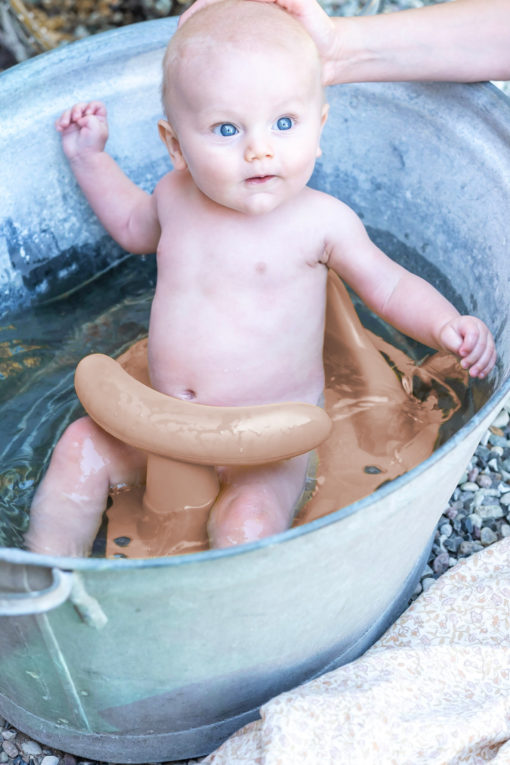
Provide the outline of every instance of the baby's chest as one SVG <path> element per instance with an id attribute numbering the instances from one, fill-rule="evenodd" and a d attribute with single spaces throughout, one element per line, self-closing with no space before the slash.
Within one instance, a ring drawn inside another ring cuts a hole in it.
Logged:
<path id="1" fill-rule="evenodd" d="M 231 285 L 240 284 L 268 288 L 272 285 L 276 287 L 295 279 L 303 279 L 312 282 L 319 278 L 318 273 L 324 270 L 321 260 L 323 253 L 322 244 L 311 237 L 293 235 L 291 231 L 280 234 L 269 234 L 261 228 L 258 232 L 255 228 L 249 236 L 240 236 L 228 231 L 197 228 L 177 236 L 166 232 L 158 249 L 158 276 L 180 281 L 194 278 L 204 282 L 220 280 Z"/>

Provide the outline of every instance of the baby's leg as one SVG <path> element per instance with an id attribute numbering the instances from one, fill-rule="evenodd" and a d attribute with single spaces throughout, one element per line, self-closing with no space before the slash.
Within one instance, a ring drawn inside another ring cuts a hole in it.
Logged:
<path id="1" fill-rule="evenodd" d="M 97 533 L 106 504 L 110 487 L 123 484 L 136 485 L 145 481 L 146 457 L 142 452 L 119 441 L 102 430 L 89 417 L 83 417 L 68 427 L 55 447 L 48 469 L 33 498 L 30 514 L 30 525 L 25 537 L 25 544 L 30 551 L 48 554 L 79 556 L 87 556 Z"/>
<path id="2" fill-rule="evenodd" d="M 291 524 L 296 504 L 304 487 L 309 457 L 307 453 L 291 459 L 262 467 L 246 468 L 220 468 L 222 488 L 211 511 L 208 524 L 208 530 L 211 547 L 222 548 L 256 540 L 286 530 Z"/>

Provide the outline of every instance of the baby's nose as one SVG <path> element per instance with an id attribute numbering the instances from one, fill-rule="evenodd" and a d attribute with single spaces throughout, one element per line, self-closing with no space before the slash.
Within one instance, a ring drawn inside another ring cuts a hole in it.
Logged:
<path id="1" fill-rule="evenodd" d="M 262 159 L 274 157 L 274 151 L 271 142 L 268 136 L 260 135 L 253 135 L 248 138 L 245 150 L 245 160 L 249 162 Z"/>

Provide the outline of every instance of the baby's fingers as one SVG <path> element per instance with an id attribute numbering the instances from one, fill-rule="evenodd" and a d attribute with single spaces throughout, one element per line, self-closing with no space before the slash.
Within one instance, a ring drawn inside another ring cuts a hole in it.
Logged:
<path id="1" fill-rule="evenodd" d="M 58 131 L 62 131 L 68 128 L 71 123 L 71 109 L 68 109 L 62 113 L 55 123 L 55 126 Z"/>
<path id="2" fill-rule="evenodd" d="M 461 328 L 462 340 L 457 352 L 461 357 L 461 367 L 468 368 L 477 360 L 483 351 L 485 344 L 483 334 L 480 327 L 476 324 L 465 328 Z"/>
<path id="3" fill-rule="evenodd" d="M 454 322 L 449 322 L 441 329 L 440 338 L 441 344 L 444 349 L 457 354 L 460 354 L 460 349 L 464 340 L 464 336 L 457 329 Z"/>
<path id="4" fill-rule="evenodd" d="M 487 327 L 481 322 L 471 326 L 467 329 L 462 343 L 459 349 L 459 354 L 461 357 L 461 365 L 464 369 L 468 369 L 471 377 L 485 377 L 490 371 L 495 364 L 496 356 L 494 342 L 491 334 Z"/>
<path id="5" fill-rule="evenodd" d="M 70 108 L 64 111 L 62 115 L 56 120 L 56 127 L 58 131 L 63 131 L 70 127 L 73 124 L 78 125 L 79 121 L 83 115 L 88 104 L 83 103 L 79 103 L 74 105 Z"/>
<path id="6" fill-rule="evenodd" d="M 440 338 L 442 344 L 445 349 L 455 353 L 460 357 L 460 364 L 464 369 L 468 370 L 471 377 L 484 377 L 488 375 L 496 362 L 496 352 L 493 338 L 487 326 L 481 320 L 471 316 L 462 316 L 448 322 L 442 329 Z"/>
<path id="7" fill-rule="evenodd" d="M 469 355 L 462 359 L 461 364 L 464 368 L 469 369 L 469 373 L 471 377 L 477 377 L 482 378 L 487 376 L 494 366 L 496 359 L 496 351 L 492 337 L 487 330 L 487 336 L 482 338 L 482 342 L 477 344 L 476 348 Z"/>
<path id="8" fill-rule="evenodd" d="M 90 101 L 86 106 L 83 112 L 83 115 L 93 115 L 101 119 L 106 119 L 106 107 L 102 102 L 98 101 Z"/>
<path id="9" fill-rule="evenodd" d="M 488 375 L 495 365 L 497 356 L 495 348 L 491 347 L 492 348 L 487 348 L 482 357 L 470 368 L 469 373 L 472 377 L 484 378 Z"/>
<path id="10" fill-rule="evenodd" d="M 83 119 L 89 116 L 95 116 L 104 121 L 106 118 L 106 109 L 103 103 L 98 101 L 93 101 L 89 102 L 80 102 L 75 104 L 70 108 L 64 111 L 62 115 L 57 120 L 55 124 L 57 130 L 61 132 L 67 129 L 73 124 L 81 127 L 87 121 Z"/>

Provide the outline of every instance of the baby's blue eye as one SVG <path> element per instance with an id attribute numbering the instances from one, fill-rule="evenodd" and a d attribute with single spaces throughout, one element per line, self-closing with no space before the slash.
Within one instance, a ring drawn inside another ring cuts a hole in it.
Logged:
<path id="1" fill-rule="evenodd" d="M 292 119 L 289 117 L 282 117 L 277 120 L 276 125 L 277 129 L 280 130 L 285 131 L 283 130 L 288 130 L 292 127 L 293 123 Z"/>
<path id="2" fill-rule="evenodd" d="M 218 125 L 213 128 L 213 132 L 217 134 L 225 137 L 229 137 L 234 135 L 238 133 L 238 129 L 231 123 L 223 123 Z"/>

